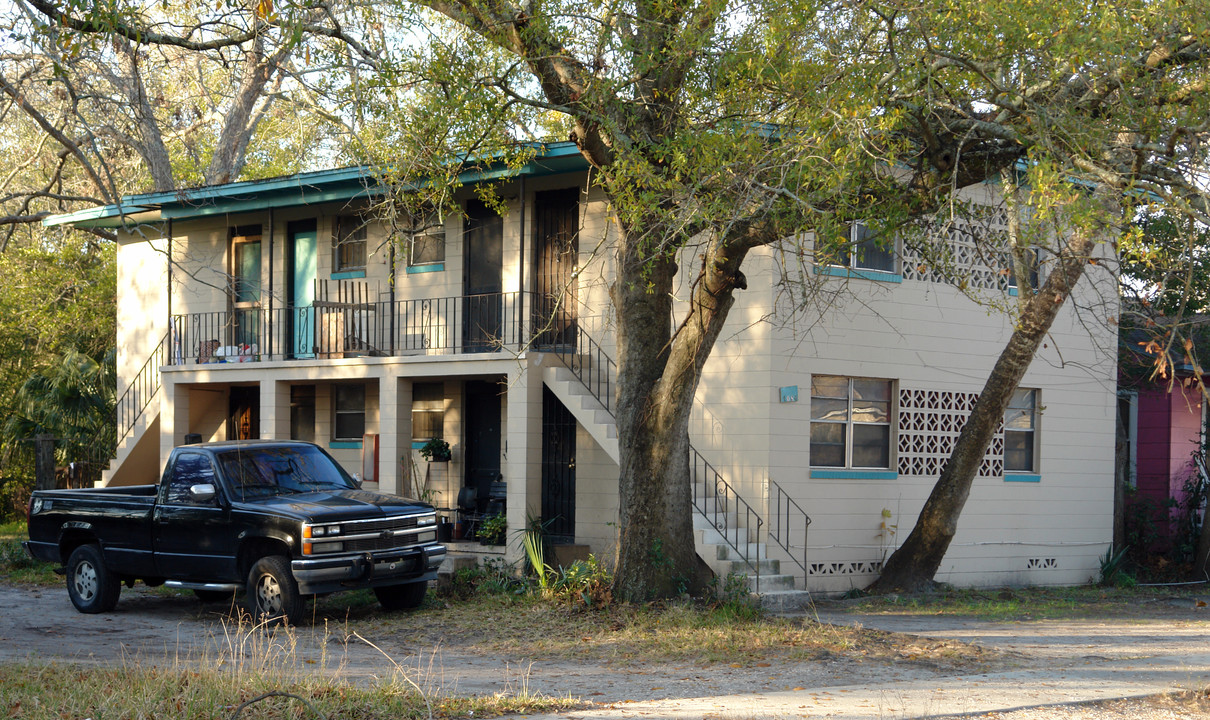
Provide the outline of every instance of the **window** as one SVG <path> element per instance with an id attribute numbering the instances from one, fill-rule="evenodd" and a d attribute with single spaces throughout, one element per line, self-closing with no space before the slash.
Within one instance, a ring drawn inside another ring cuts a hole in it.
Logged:
<path id="1" fill-rule="evenodd" d="M 210 506 L 218 504 L 213 499 L 202 503 L 195 502 L 189 490 L 196 484 L 215 484 L 214 472 L 208 457 L 199 453 L 182 453 L 178 457 L 173 467 L 171 481 L 166 488 L 164 501 L 168 504 L 179 505 L 195 505 Z"/>
<path id="2" fill-rule="evenodd" d="M 261 244 L 260 225 L 232 229 L 230 252 L 231 302 L 231 320 L 228 329 L 229 334 L 218 345 L 247 346 L 249 353 L 253 345 L 259 345 L 260 316 L 259 306 L 262 276 Z"/>
<path id="3" fill-rule="evenodd" d="M 1039 285 L 1039 253 L 1037 249 L 1030 249 L 1025 252 L 1025 260 L 1029 267 L 1029 283 L 1030 287 L 1036 290 Z M 1005 253 L 1005 262 L 1007 267 L 1008 277 L 1008 286 L 1011 288 L 1019 288 L 1016 276 L 1012 253 Z"/>
<path id="4" fill-rule="evenodd" d="M 445 231 L 443 219 L 436 211 L 411 216 L 410 227 L 405 228 L 405 236 L 408 243 L 408 266 L 414 266 L 441 264 L 445 260 Z"/>
<path id="5" fill-rule="evenodd" d="M 444 383 L 415 383 L 413 387 L 412 414 L 412 436 L 413 442 L 424 442 L 430 439 L 443 437 L 444 412 Z"/>
<path id="6" fill-rule="evenodd" d="M 233 231 L 231 245 L 232 253 L 231 257 L 232 294 L 235 304 L 254 303 L 259 301 L 261 278 L 261 239 L 259 225 L 251 228 L 238 228 Z"/>
<path id="7" fill-rule="evenodd" d="M 896 264 L 893 244 L 889 247 L 878 242 L 878 236 L 871 232 L 864 223 L 854 223 L 848 227 L 848 239 L 850 251 L 850 268 L 869 270 L 881 272 L 894 273 L 896 269 Z"/>
<path id="8" fill-rule="evenodd" d="M 290 421 L 291 439 L 311 442 L 315 442 L 315 385 L 293 385 L 290 389 Z"/>
<path id="9" fill-rule="evenodd" d="M 889 469 L 890 465 L 892 382 L 886 380 L 851 378 L 839 376 L 813 376 L 811 384 L 811 404 L 810 457 L 812 466 L 823 467 Z"/>
<path id="10" fill-rule="evenodd" d="M 333 426 L 333 440 L 342 441 L 361 441 L 365 433 L 365 385 L 333 385 L 333 394 L 334 419 Z"/>
<path id="11" fill-rule="evenodd" d="M 1004 467 L 1006 472 L 1022 472 L 1031 473 L 1036 471 L 1036 449 L 1037 405 L 1038 391 L 1034 389 L 1017 389 L 1012 396 L 1004 417 Z"/>
<path id="12" fill-rule="evenodd" d="M 333 272 L 344 272 L 354 270 L 365 270 L 367 254 L 367 221 L 359 216 L 341 216 L 336 218 L 333 242 L 334 255 L 333 262 Z"/>

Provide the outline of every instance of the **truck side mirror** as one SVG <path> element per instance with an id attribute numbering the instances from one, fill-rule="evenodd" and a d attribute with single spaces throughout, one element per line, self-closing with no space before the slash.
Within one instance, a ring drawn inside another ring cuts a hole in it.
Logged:
<path id="1" fill-rule="evenodd" d="M 209 483 L 193 484 L 189 491 L 191 500 L 196 503 L 209 503 L 215 499 L 217 492 L 216 485 Z"/>

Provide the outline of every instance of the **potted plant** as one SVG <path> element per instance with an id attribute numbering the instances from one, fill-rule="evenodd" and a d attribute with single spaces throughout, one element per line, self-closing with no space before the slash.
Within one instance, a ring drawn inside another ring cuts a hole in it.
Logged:
<path id="1" fill-rule="evenodd" d="M 507 536 L 507 522 L 504 514 L 496 514 L 485 518 L 479 525 L 478 536 L 481 544 L 486 545 L 503 545 Z"/>
<path id="2" fill-rule="evenodd" d="M 419 450 L 420 455 L 427 461 L 432 462 L 448 462 L 451 458 L 451 451 L 449 443 L 441 438 L 430 438 Z"/>

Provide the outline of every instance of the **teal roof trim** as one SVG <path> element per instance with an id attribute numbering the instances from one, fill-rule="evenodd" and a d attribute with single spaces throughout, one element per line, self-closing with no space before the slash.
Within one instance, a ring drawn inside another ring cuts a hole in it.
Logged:
<path id="1" fill-rule="evenodd" d="M 122 203 L 49 217 L 43 220 L 45 226 L 72 225 L 79 227 L 114 227 L 171 219 L 183 219 L 260 211 L 265 209 L 348 201 L 380 195 L 386 190 L 368 167 L 358 166 L 338 169 L 317 171 L 261 180 L 245 181 L 186 190 L 138 194 L 124 197 Z M 464 158 L 461 165 L 471 165 L 457 179 L 462 185 L 469 185 L 523 176 L 531 177 L 587 170 L 587 163 L 573 142 L 538 144 L 536 156 L 518 168 L 509 168 L 502 165 L 499 154 Z M 419 189 L 424 183 L 407 184 L 403 190 Z"/>

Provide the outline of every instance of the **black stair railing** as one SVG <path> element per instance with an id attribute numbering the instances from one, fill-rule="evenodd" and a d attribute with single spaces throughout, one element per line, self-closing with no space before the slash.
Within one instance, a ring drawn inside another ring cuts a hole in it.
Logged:
<path id="1" fill-rule="evenodd" d="M 752 549 L 759 541 L 761 528 L 765 526 L 763 518 L 704 458 L 690 443 L 689 448 L 694 507 L 722 537 L 724 541 L 755 574 L 758 593 L 760 580 L 760 557 Z M 611 416 L 616 418 L 611 378 L 616 377 L 616 365 L 597 342 L 577 326 L 575 346 L 559 346 L 551 350 L 602 405 Z M 767 537 L 784 549 L 806 577 L 806 532 L 811 520 L 805 512 L 777 483 L 769 479 L 771 519 Z M 798 546 L 794 539 L 800 526 L 802 530 L 802 544 Z M 755 533 L 749 536 L 750 528 L 755 528 Z M 749 541 L 748 537 L 755 538 L 756 543 Z"/>
<path id="2" fill-rule="evenodd" d="M 142 414 L 160 389 L 161 383 L 161 367 L 167 364 L 168 356 L 169 333 L 165 333 L 116 403 L 116 435 L 115 448 L 125 440 L 133 430 Z"/>

